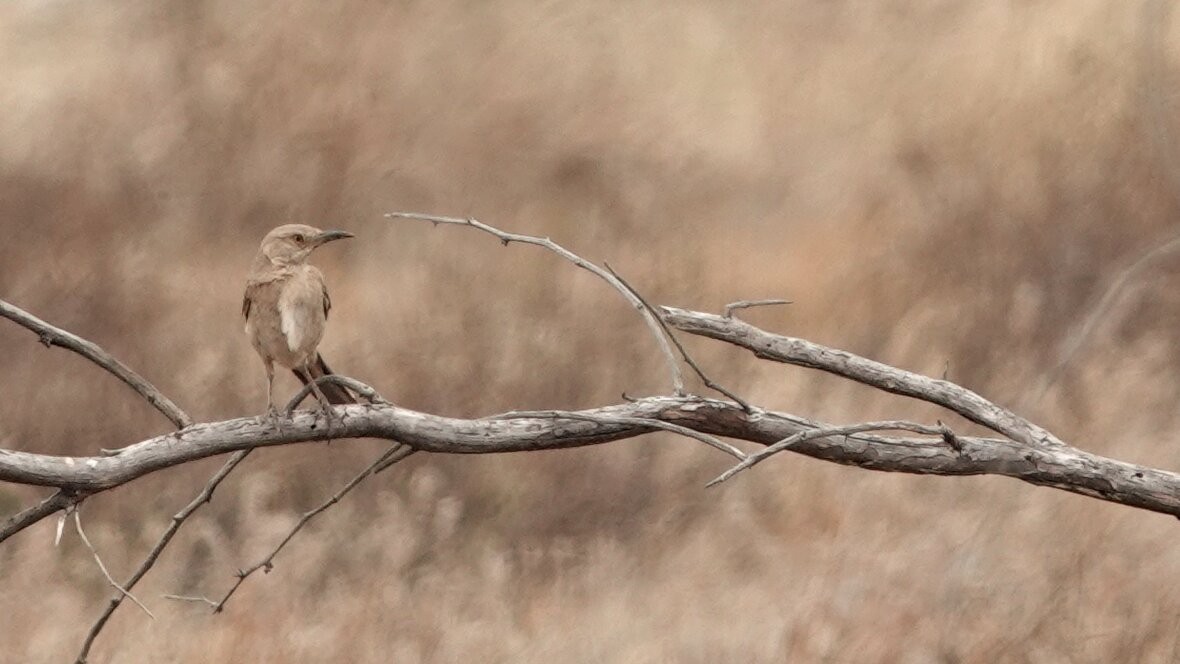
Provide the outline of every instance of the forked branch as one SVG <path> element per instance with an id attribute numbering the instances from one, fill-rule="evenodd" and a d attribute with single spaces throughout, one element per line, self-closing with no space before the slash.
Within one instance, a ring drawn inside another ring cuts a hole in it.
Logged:
<path id="1" fill-rule="evenodd" d="M 286 535 L 266 556 L 252 566 L 237 571 L 234 583 L 219 601 L 212 602 L 202 596 L 201 599 L 210 604 L 214 613 L 219 613 L 245 580 L 259 570 L 269 573 L 273 567 L 273 560 L 281 551 L 309 521 L 336 503 L 363 481 L 381 470 L 410 456 L 415 451 L 408 446 L 395 444 L 372 463 L 355 476 L 333 495 L 315 508 L 302 514 L 298 522 L 290 529 Z M 171 598 L 193 602 L 193 598 L 170 595 Z"/>
<path id="2" fill-rule="evenodd" d="M 661 307 L 664 320 L 673 327 L 682 331 L 719 340 L 745 348 L 760 358 L 825 371 L 884 391 L 925 401 L 944 407 L 974 422 L 1032 448 L 1066 447 L 1065 443 L 1046 430 L 972 391 L 946 380 L 936 379 L 900 369 L 841 350 L 827 347 L 803 339 L 769 333 L 736 318 L 689 311 L 672 307 Z"/>

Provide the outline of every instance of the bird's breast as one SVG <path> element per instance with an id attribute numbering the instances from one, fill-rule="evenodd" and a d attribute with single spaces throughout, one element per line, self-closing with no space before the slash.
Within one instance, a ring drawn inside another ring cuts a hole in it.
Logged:
<path id="1" fill-rule="evenodd" d="M 298 270 L 282 284 L 277 304 L 281 323 L 281 330 L 286 340 L 287 347 L 292 354 L 301 358 L 309 356 L 314 352 L 323 334 L 325 321 L 322 279 L 316 270 Z"/>

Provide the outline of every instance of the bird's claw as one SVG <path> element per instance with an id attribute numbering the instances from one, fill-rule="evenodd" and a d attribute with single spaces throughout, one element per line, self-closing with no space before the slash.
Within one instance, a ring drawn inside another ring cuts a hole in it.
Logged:
<path id="1" fill-rule="evenodd" d="M 327 430 L 330 435 L 335 425 L 342 425 L 343 423 L 342 419 L 334 410 L 330 405 L 324 404 L 321 406 L 321 410 L 324 416 Z"/>
<path id="2" fill-rule="evenodd" d="M 283 432 L 283 420 L 285 419 L 281 413 L 273 405 L 269 405 L 267 413 L 267 416 L 274 428 L 280 432 Z"/>

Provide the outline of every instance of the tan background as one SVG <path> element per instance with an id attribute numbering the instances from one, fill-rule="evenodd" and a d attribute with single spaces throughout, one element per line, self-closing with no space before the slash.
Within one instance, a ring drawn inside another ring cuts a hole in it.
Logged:
<path id="1" fill-rule="evenodd" d="M 1136 281 L 1043 400 L 1032 391 L 1070 330 L 1121 267 L 1175 232 L 1180 186 L 1174 23 L 1115 2 L 682 2 L 188 2 L 75 3 L 23 0 L 0 4 L 0 296 L 103 345 L 156 382 L 202 421 L 260 413 L 265 403 L 262 369 L 240 330 L 242 278 L 259 239 L 271 226 L 295 220 L 357 233 L 319 255 L 337 306 L 323 349 L 330 362 L 405 406 L 450 415 L 481 415 L 514 408 L 585 407 L 667 389 L 659 358 L 639 319 L 602 283 L 534 247 L 504 247 L 472 231 L 380 218 L 391 208 L 474 216 L 518 232 L 549 235 L 593 260 L 608 260 L 656 302 L 713 310 L 739 297 L 791 297 L 794 306 L 748 314 L 758 324 L 957 381 L 1015 407 L 1086 450 L 1167 468 L 1180 468 L 1177 423 L 1180 259 L 1165 261 Z M 1172 661 L 1180 650 L 1180 527 L 1173 519 L 1002 479 L 893 477 L 784 455 L 719 489 L 702 488 L 727 462 L 705 446 L 663 435 L 577 451 L 478 458 L 415 457 L 350 496 L 292 543 L 270 575 L 251 578 L 220 617 L 160 598 L 166 592 L 218 595 L 298 518 L 379 452 L 375 441 L 295 446 L 254 455 L 187 527 L 137 592 L 159 616 L 153 623 L 128 603 L 101 637 L 91 661 L 884 662 Z M 0 447 L 66 454 L 119 446 L 166 430 L 166 421 L 99 369 L 6 323 L 0 326 Z M 0 546 L 0 661 L 68 661 L 108 594 L 91 558 L 72 532 L 57 549 L 49 521 Z M 709 341 L 689 344 L 719 380 L 766 406 L 830 420 L 939 416 L 935 411 L 800 370 L 768 365 Z M 84 504 L 90 535 L 121 579 L 221 461 L 211 460 L 144 479 Z M 44 493 L 0 486 L 5 514 Z"/>

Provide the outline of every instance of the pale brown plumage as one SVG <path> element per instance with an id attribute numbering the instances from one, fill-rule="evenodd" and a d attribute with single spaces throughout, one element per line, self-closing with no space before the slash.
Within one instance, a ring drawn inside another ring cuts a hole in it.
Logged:
<path id="1" fill-rule="evenodd" d="M 328 404 L 356 403 L 348 391 L 335 384 L 316 385 L 315 379 L 331 372 L 317 350 L 331 305 L 322 273 L 307 262 L 312 251 L 326 242 L 353 236 L 343 231 L 323 231 L 307 225 L 289 224 L 274 229 L 266 235 L 255 258 L 247 281 L 243 304 L 246 332 L 264 364 L 268 382 L 268 414 L 277 417 L 273 396 L 274 363 L 292 370 L 303 383 L 311 383 L 314 393 L 328 414 Z"/>

